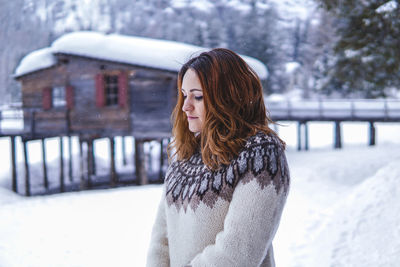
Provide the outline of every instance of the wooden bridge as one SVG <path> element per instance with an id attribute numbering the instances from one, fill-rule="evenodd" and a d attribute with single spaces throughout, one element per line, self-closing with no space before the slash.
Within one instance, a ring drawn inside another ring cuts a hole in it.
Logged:
<path id="1" fill-rule="evenodd" d="M 391 122 L 400 122 L 400 100 L 384 99 L 380 100 L 358 99 L 349 100 L 337 99 L 318 100 L 280 101 L 275 101 L 265 98 L 266 104 L 274 120 L 279 121 L 283 120 L 288 121 L 358 121 Z"/>
<path id="2" fill-rule="evenodd" d="M 304 149 L 308 150 L 309 146 L 308 139 L 308 122 L 319 121 L 330 121 L 335 123 L 335 133 L 333 143 L 335 148 L 342 148 L 341 126 L 341 122 L 356 121 L 369 123 L 369 145 L 375 145 L 376 141 L 376 135 L 375 122 L 400 122 L 400 100 L 390 99 L 380 99 L 376 100 L 364 99 L 354 99 L 348 100 L 338 99 L 302 100 L 296 101 L 284 100 L 274 101 L 265 97 L 266 104 L 271 116 L 274 121 L 294 121 L 298 122 L 297 131 L 297 146 L 298 150 Z M 304 139 L 304 145 L 301 143 Z"/>

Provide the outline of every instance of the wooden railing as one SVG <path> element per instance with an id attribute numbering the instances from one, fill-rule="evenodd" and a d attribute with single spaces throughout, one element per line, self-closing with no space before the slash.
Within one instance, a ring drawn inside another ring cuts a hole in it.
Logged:
<path id="1" fill-rule="evenodd" d="M 265 98 L 266 106 L 270 113 L 271 117 L 275 120 L 311 121 L 395 121 L 400 121 L 400 100 L 384 99 L 380 100 L 358 99 L 346 100 L 340 99 L 318 100 L 292 100 L 276 101 Z"/>

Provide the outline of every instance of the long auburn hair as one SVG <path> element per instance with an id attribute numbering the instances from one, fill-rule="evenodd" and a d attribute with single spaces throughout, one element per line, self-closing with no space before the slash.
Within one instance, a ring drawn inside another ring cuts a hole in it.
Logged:
<path id="1" fill-rule="evenodd" d="M 229 162 L 237 156 L 245 144 L 247 138 L 261 131 L 277 135 L 269 126 L 272 121 L 267 114 L 263 98 L 263 89 L 258 75 L 241 57 L 231 50 L 222 48 L 217 48 L 210 51 L 201 53 L 184 64 L 178 74 L 178 100 L 171 117 L 173 124 L 172 134 L 174 138 L 168 149 L 170 157 L 176 155 L 178 160 L 188 159 L 195 153 L 200 150 L 203 161 L 209 169 L 214 170 Z M 181 89 L 184 75 L 188 69 L 194 70 L 200 81 L 202 87 L 205 110 L 205 117 L 200 134 L 195 134 L 189 130 L 187 116 L 182 110 L 184 99 Z M 170 153 L 175 150 L 174 155 Z"/>

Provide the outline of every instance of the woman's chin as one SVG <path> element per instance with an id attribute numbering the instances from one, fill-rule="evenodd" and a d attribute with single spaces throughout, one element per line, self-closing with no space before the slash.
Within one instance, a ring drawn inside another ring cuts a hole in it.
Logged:
<path id="1" fill-rule="evenodd" d="M 197 129 L 189 128 L 190 131 L 195 134 L 199 134 L 200 132 L 200 130 L 196 128 Z"/>
<path id="2" fill-rule="evenodd" d="M 189 124 L 189 130 L 194 133 L 199 133 L 201 130 L 201 128 L 193 125 L 194 126 L 190 126 Z"/>

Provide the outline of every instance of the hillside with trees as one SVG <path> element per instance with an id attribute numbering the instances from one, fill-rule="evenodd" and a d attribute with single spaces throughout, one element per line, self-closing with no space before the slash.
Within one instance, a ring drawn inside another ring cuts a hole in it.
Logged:
<path id="1" fill-rule="evenodd" d="M 4 97 L 0 99 L 0 104 L 8 103 L 19 100 L 20 88 L 12 76 L 19 61 L 29 52 L 49 45 L 57 38 L 65 33 L 81 30 L 98 31 L 106 33 L 115 33 L 178 41 L 208 47 L 227 47 L 239 53 L 257 58 L 267 65 L 270 76 L 264 85 L 267 94 L 296 92 L 301 97 L 307 98 L 324 97 L 374 97 L 395 95 L 398 90 L 394 89 L 399 83 L 399 54 L 396 36 L 398 29 L 399 17 L 397 2 L 368 0 L 358 4 L 348 1 L 342 2 L 322 0 L 218 0 L 214 1 L 202 0 L 95 0 L 89 1 L 67 0 L 19 0 L 9 1 L 1 0 L 0 17 L 2 25 L 0 29 L 0 92 Z"/>

